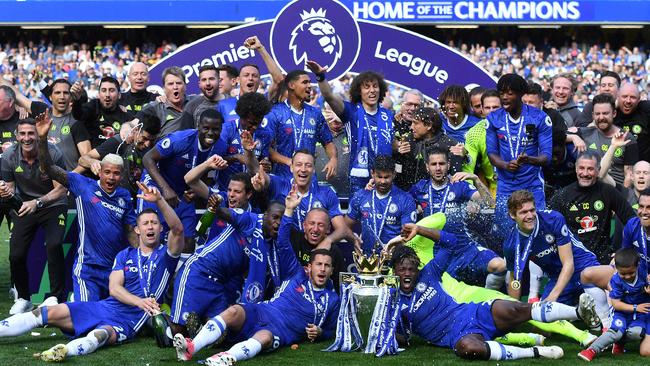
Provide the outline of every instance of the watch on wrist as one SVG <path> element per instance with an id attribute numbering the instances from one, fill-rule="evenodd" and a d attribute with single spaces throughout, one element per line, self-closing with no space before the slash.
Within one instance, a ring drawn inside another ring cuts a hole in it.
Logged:
<path id="1" fill-rule="evenodd" d="M 38 209 L 43 208 L 44 204 L 44 203 L 41 198 L 37 198 L 39 199 L 36 199 L 36 206 Z"/>
<path id="2" fill-rule="evenodd" d="M 320 73 L 315 75 L 316 77 L 317 82 L 321 82 L 325 81 L 326 78 L 326 74 L 323 72 L 324 73 Z"/>

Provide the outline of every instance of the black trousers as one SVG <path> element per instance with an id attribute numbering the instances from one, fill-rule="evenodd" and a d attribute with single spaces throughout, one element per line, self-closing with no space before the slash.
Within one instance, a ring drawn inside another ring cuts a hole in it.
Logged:
<path id="1" fill-rule="evenodd" d="M 66 204 L 40 209 L 33 213 L 19 218 L 16 213 L 12 213 L 13 228 L 11 233 L 9 258 L 10 264 L 11 279 L 15 286 L 19 297 L 29 301 L 31 294 L 29 287 L 29 270 L 27 266 L 27 259 L 31 243 L 39 227 L 43 228 L 45 235 L 45 239 L 50 287 L 50 296 L 56 296 L 60 302 L 66 300 L 65 285 L 65 264 L 62 244 L 66 228 L 67 208 Z"/>

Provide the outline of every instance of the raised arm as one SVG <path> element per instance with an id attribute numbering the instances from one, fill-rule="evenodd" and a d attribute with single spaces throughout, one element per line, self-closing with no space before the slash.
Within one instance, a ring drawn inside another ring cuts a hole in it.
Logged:
<path id="1" fill-rule="evenodd" d="M 341 118 L 343 114 L 345 106 L 342 98 L 334 94 L 325 76 L 327 69 L 323 67 L 316 62 L 311 60 L 306 62 L 306 65 L 316 76 L 321 93 L 325 99 L 327 103 L 331 106 L 332 110 L 335 114 Z"/>
<path id="2" fill-rule="evenodd" d="M 179 203 L 179 198 L 175 191 L 172 189 L 163 177 L 158 168 L 157 162 L 162 160 L 162 156 L 155 145 L 154 147 L 145 154 L 143 158 L 143 165 L 147 170 L 148 173 L 161 189 L 163 197 L 172 207 L 176 207 Z"/>
<path id="3" fill-rule="evenodd" d="M 607 176 L 612 164 L 616 149 L 626 146 L 631 140 L 626 140 L 627 132 L 619 131 L 612 137 L 610 146 L 605 154 L 601 160 L 601 165 L 599 173 L 599 178 L 603 179 Z"/>
<path id="4" fill-rule="evenodd" d="M 246 39 L 244 43 L 244 46 L 250 49 L 258 52 L 262 58 L 272 78 L 272 87 L 277 87 L 277 85 L 283 82 L 284 76 L 281 70 L 274 59 L 272 57 L 267 51 L 264 46 L 259 40 L 257 36 L 253 36 Z"/>
<path id="5" fill-rule="evenodd" d="M 191 169 L 184 177 L 186 184 L 200 197 L 204 199 L 209 198 L 210 192 L 209 187 L 200 179 L 211 170 L 218 170 L 225 169 L 228 165 L 225 160 L 218 155 L 212 155 L 202 163 Z"/>
<path id="6" fill-rule="evenodd" d="M 48 133 L 51 127 L 52 121 L 49 116 L 49 112 L 47 110 L 43 113 L 35 118 L 38 136 L 38 155 L 40 170 L 48 175 L 53 180 L 59 183 L 67 189 L 69 186 L 67 172 L 55 164 L 52 159 L 50 153 L 47 139 Z"/>
<path id="7" fill-rule="evenodd" d="M 184 246 L 184 233 L 183 224 L 173 209 L 162 196 L 160 192 L 156 187 L 144 185 L 142 182 L 136 182 L 141 192 L 137 197 L 142 199 L 147 202 L 156 203 L 157 206 L 169 228 L 169 233 L 167 239 L 167 243 L 169 254 L 176 257 L 180 255 Z"/>

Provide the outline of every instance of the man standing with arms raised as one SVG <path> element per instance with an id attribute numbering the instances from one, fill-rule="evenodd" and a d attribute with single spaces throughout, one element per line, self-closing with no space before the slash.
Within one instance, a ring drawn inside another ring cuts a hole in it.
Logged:
<path id="1" fill-rule="evenodd" d="M 392 155 L 393 127 L 393 113 L 381 106 L 382 102 L 387 90 L 387 85 L 382 76 L 372 71 L 363 72 L 355 77 L 350 88 L 350 102 L 344 101 L 341 97 L 334 94 L 326 79 L 325 73 L 327 70 L 314 61 L 307 61 L 306 65 L 316 76 L 320 90 L 325 99 L 349 130 L 350 154 L 350 191 L 355 192 L 364 189 L 369 180 L 376 156 L 385 155 Z"/>

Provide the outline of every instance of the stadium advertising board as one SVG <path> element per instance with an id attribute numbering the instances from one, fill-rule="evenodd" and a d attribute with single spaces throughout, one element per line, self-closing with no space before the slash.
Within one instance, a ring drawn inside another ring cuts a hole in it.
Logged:
<path id="1" fill-rule="evenodd" d="M 436 22 L 474 24 L 483 23 L 565 23 L 570 24 L 649 23 L 648 13 L 650 6 L 647 0 L 516 0 L 432 1 L 424 0 L 402 1 L 364 1 L 342 0 L 343 5 L 352 11 L 355 18 L 359 19 L 398 23 L 419 23 Z M 194 0 L 174 1 L 152 0 L 143 1 L 127 0 L 106 1 L 84 0 L 15 1 L 11 0 L 0 0 L 3 6 L 3 15 L 0 24 L 22 25 L 27 24 L 156 24 L 223 23 L 242 23 L 250 20 L 272 19 L 286 4 L 285 0 Z M 43 14 L 57 14 L 51 18 L 43 19 Z"/>

